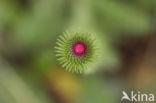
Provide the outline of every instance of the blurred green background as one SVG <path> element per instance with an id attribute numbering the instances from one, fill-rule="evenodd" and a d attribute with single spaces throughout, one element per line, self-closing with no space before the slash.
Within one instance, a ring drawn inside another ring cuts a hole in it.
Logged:
<path id="1" fill-rule="evenodd" d="M 121 103 L 122 91 L 130 91 L 134 90 L 143 92 L 144 93 L 156 93 L 156 17 L 156 0 L 0 0 L 0 103 Z M 66 31 L 83 32 L 89 32 L 99 37 L 103 48 L 101 63 L 97 68 L 84 74 L 75 74 L 65 71 L 56 60 L 54 48 L 57 37 Z"/>

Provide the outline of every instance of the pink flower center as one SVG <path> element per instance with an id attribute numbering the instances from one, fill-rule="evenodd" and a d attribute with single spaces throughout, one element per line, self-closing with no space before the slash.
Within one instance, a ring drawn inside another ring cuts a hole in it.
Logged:
<path id="1" fill-rule="evenodd" d="M 86 51 L 86 49 L 87 49 L 85 44 L 82 42 L 75 42 L 77 43 L 73 44 L 72 49 L 73 54 L 77 56 L 81 56 L 85 55 Z"/>

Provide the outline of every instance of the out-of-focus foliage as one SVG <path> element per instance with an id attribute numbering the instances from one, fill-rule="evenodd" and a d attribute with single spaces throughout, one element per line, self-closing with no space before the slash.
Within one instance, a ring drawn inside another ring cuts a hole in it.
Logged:
<path id="1" fill-rule="evenodd" d="M 103 29 L 104 30 L 109 30 L 113 32 L 113 34 L 118 34 L 118 31 L 123 31 L 140 32 L 144 32 L 148 30 L 149 30 L 150 26 L 150 16 L 146 14 L 148 13 L 138 9 L 140 8 L 133 5 L 129 5 L 131 4 L 125 2 L 124 4 L 123 2 L 111 1 L 105 0 L 98 2 L 96 0 L 92 3 L 94 4 L 95 17 L 97 17 L 99 28 Z M 102 25 L 99 25 L 100 24 Z"/>
<path id="2" fill-rule="evenodd" d="M 0 103 L 53 103 L 54 101 L 58 103 L 75 103 L 77 99 L 82 103 L 102 103 L 106 102 L 111 103 L 120 101 L 120 97 L 118 95 L 119 90 L 125 86 L 128 88 L 133 84 L 147 84 L 151 87 L 154 92 L 155 76 L 155 66 L 153 65 L 156 57 L 152 51 L 154 51 L 155 37 L 150 37 L 151 34 L 155 32 L 156 0 L 0 0 Z M 67 73 L 62 67 L 62 70 L 57 62 L 54 51 L 54 47 L 56 43 L 56 38 L 66 30 L 82 32 L 89 32 L 98 37 L 103 51 L 101 53 L 101 60 L 97 68 L 90 69 L 87 73 L 93 72 L 89 75 L 79 75 Z M 141 63 L 147 65 L 146 68 L 140 67 Z M 126 77 L 127 79 L 124 86 L 122 82 Z M 124 68 L 124 70 L 117 70 L 120 68 Z M 150 45 L 145 49 L 144 49 L 146 45 Z M 55 70 L 59 67 L 60 71 Z M 57 91 L 54 90 L 58 86 Z M 129 38 L 128 41 L 124 38 Z M 137 40 L 133 39 L 137 37 Z M 110 69 L 111 73 L 108 73 Z M 148 59 L 150 62 L 147 63 Z"/>

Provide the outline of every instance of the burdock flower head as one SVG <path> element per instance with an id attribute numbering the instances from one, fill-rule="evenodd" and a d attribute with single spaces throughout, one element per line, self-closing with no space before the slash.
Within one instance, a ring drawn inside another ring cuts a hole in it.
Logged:
<path id="1" fill-rule="evenodd" d="M 78 73 L 82 73 L 83 72 L 87 69 L 95 62 L 96 54 L 96 49 L 95 40 L 90 34 L 84 33 L 78 33 L 80 32 L 74 33 L 70 33 L 66 32 L 57 39 L 57 46 L 55 47 L 56 49 L 56 56 L 57 56 L 60 63 L 65 68 L 69 71 Z"/>

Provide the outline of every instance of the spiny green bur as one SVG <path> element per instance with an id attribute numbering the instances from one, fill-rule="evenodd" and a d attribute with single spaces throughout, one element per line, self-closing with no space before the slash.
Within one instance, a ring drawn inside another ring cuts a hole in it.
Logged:
<path id="1" fill-rule="evenodd" d="M 55 49 L 56 51 L 56 55 L 60 64 L 62 65 L 62 67 L 69 71 L 77 73 L 82 73 L 92 65 L 96 59 L 96 49 L 95 40 L 90 34 L 84 33 L 70 33 L 66 32 L 62 34 L 64 35 L 59 36 L 59 38 L 57 40 Z"/>

